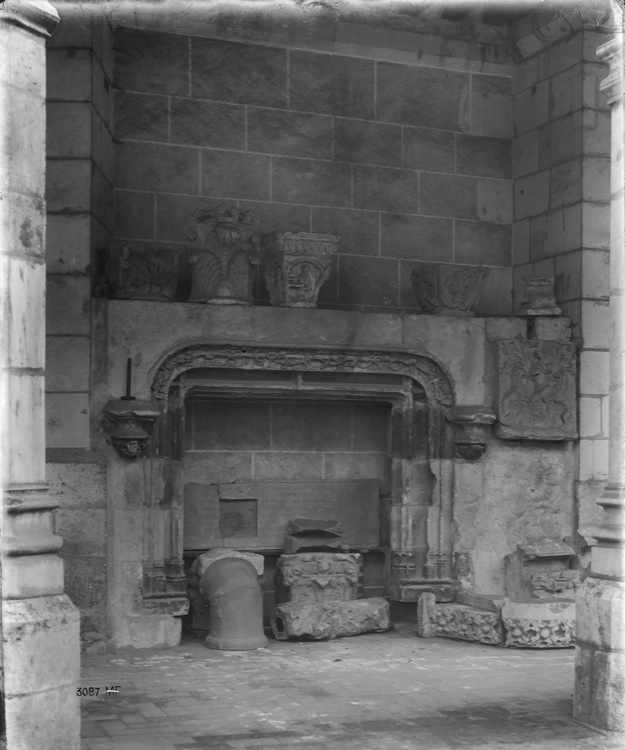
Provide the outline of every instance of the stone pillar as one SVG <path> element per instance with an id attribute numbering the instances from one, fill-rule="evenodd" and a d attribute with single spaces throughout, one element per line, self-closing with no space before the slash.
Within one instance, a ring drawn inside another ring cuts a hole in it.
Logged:
<path id="1" fill-rule="evenodd" d="M 625 146 L 623 116 L 623 37 L 619 33 L 616 38 L 598 48 L 597 55 L 610 64 L 610 74 L 599 86 L 608 97 L 611 108 L 612 139 L 611 150 L 611 195 L 610 316 L 610 395 L 609 432 L 610 446 L 608 483 L 598 503 L 604 510 L 602 523 L 592 531 L 597 543 L 592 549 L 590 571 L 576 597 L 576 673 L 574 714 L 578 721 L 601 730 L 625 732 L 625 653 L 623 636 L 625 625 L 625 568 L 624 563 L 625 541 L 625 417 L 624 413 L 625 359 L 625 324 L 624 171 L 623 150 Z"/>
<path id="2" fill-rule="evenodd" d="M 80 743 L 79 704 L 75 689 L 79 674 L 79 612 L 63 592 L 63 564 L 57 553 L 63 541 L 53 531 L 53 514 L 56 504 L 47 493 L 45 479 L 44 400 L 45 272 L 45 132 L 46 40 L 60 18 L 46 0 L 7 0 L 0 9 L 0 110 L 3 114 L 0 130 L 1 153 L 0 186 L 0 316 L 0 351 L 2 355 L 1 399 L 3 512 L 2 517 L 2 606 L 4 685 L 7 743 L 11 750 L 78 750 Z"/>

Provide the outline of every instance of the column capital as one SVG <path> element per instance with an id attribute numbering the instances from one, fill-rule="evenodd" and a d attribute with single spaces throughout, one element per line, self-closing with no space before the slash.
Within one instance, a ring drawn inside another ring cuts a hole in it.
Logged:
<path id="1" fill-rule="evenodd" d="M 597 48 L 596 52 L 598 59 L 609 64 L 610 71 L 607 77 L 602 80 L 599 86 L 600 90 L 608 97 L 608 102 L 611 106 L 623 98 L 623 35 L 619 34 L 611 40 Z"/>
<path id="2" fill-rule="evenodd" d="M 53 5 L 45 0 L 7 0 L 0 8 L 0 23 L 6 23 L 22 27 L 35 34 L 45 37 L 50 37 L 60 20 L 59 15 Z"/>

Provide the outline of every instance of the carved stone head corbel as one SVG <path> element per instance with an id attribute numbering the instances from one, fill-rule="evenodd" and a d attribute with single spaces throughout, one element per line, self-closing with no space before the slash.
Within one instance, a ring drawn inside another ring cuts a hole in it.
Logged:
<path id="1" fill-rule="evenodd" d="M 103 426 L 111 444 L 119 456 L 125 459 L 133 460 L 144 456 L 150 437 L 152 425 L 160 415 L 158 405 L 150 401 L 116 399 L 108 403 L 102 415 Z"/>
<path id="2" fill-rule="evenodd" d="M 477 405 L 469 405 L 465 406 L 457 406 L 451 409 L 446 418 L 454 425 L 454 435 L 455 457 L 470 461 L 477 460 L 484 454 L 489 440 L 490 426 L 495 422 L 496 418 L 493 408 Z"/>

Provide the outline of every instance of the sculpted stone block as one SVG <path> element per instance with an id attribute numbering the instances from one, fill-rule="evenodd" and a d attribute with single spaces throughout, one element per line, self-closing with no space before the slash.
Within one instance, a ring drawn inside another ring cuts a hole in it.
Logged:
<path id="1" fill-rule="evenodd" d="M 505 557 L 506 590 L 509 597 L 519 600 L 554 598 L 573 598 L 580 583 L 579 571 L 572 568 L 575 561 L 575 551 L 563 542 L 546 539 L 517 546 L 517 550 Z"/>
<path id="2" fill-rule="evenodd" d="M 178 273 L 180 254 L 171 248 L 163 249 L 136 242 L 115 244 L 106 251 L 106 274 L 112 298 L 128 299 L 170 300 L 174 297 L 178 280 Z"/>
<path id="3" fill-rule="evenodd" d="M 278 559 L 276 578 L 277 586 L 283 600 L 300 604 L 313 604 L 338 601 L 356 600 L 362 555 L 356 553 L 322 552 L 308 552 L 310 553 L 288 554 L 283 555 Z"/>
<path id="4" fill-rule="evenodd" d="M 575 344 L 551 341 L 513 339 L 496 342 L 498 380 L 496 384 L 496 411 L 499 419 L 494 428 L 496 436 L 503 439 L 553 440 L 568 440 L 577 438 L 575 380 Z"/>
<path id="5" fill-rule="evenodd" d="M 505 631 L 505 645 L 523 648 L 566 648 L 573 647 L 575 642 L 575 603 L 571 600 L 552 601 L 548 602 L 508 602 L 503 605 L 501 614 Z"/>
<path id="6" fill-rule="evenodd" d="M 442 315 L 465 316 L 472 315 L 489 273 L 489 268 L 446 264 L 424 263 L 416 265 L 411 274 L 411 280 L 418 303 L 423 312 Z"/>
<path id="7" fill-rule="evenodd" d="M 418 605 L 418 617 L 417 632 L 422 637 L 432 637 L 437 636 L 495 645 L 502 643 L 503 637 L 500 614 L 496 612 L 478 609 L 470 606 L 454 603 L 441 605 L 436 603 L 434 594 L 425 593 L 420 597 Z"/>
<path id="8" fill-rule="evenodd" d="M 326 640 L 372 632 L 384 632 L 390 629 L 391 625 L 388 602 L 383 598 L 370 598 L 344 602 L 327 602 L 323 604 L 301 604 L 293 602 L 280 605 L 272 613 L 271 624 L 274 635 L 277 640 L 286 640 L 290 638 L 303 638 L 317 640 Z"/>
<path id="9" fill-rule="evenodd" d="M 302 232 L 297 233 L 280 231 L 264 235 L 262 241 L 262 253 L 265 266 L 265 277 L 272 304 L 276 306 L 295 307 L 316 307 L 320 288 L 329 276 L 331 256 L 337 249 L 341 238 L 337 235 Z"/>
<path id="10" fill-rule="evenodd" d="M 194 211 L 194 219 L 188 229 L 188 236 L 196 248 L 189 254 L 192 267 L 192 286 L 189 300 L 217 304 L 251 304 L 253 300 L 252 286 L 254 277 L 254 267 L 259 264 L 260 224 L 253 212 L 240 210 L 232 204 L 223 204 L 211 209 L 198 209 Z"/>

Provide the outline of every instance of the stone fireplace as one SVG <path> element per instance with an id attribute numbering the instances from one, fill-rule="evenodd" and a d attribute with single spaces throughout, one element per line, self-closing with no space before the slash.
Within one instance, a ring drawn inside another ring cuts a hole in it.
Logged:
<path id="1" fill-rule="evenodd" d="M 101 368 L 101 440 L 108 443 L 108 517 L 111 531 L 107 581 L 109 630 L 116 645 L 170 645 L 179 641 L 181 617 L 188 611 L 185 566 L 207 549 L 231 548 L 265 555 L 265 616 L 274 605 L 273 574 L 289 521 L 298 517 L 336 519 L 345 528 L 344 550 L 363 553 L 362 596 L 386 596 L 400 608 L 412 606 L 423 592 L 433 593 L 438 601 L 452 601 L 458 590 L 505 591 L 504 557 L 526 536 L 566 537 L 572 525 L 571 499 L 565 480 L 573 459 L 569 443 L 545 441 L 543 432 L 534 443 L 494 438 L 489 425 L 495 420 L 502 342 L 516 342 L 514 350 L 540 347 L 543 361 L 550 347 L 559 352 L 570 344 L 528 339 L 527 319 L 401 315 L 331 310 L 197 305 L 190 303 L 99 299 L 95 317 L 108 339 L 106 366 Z M 115 451 L 110 437 L 122 422 L 148 436 L 144 455 L 133 459 Z M 132 398 L 109 398 L 125 392 L 128 358 L 132 364 Z M 548 488 L 549 500 L 528 502 L 529 486 L 542 497 Z"/>

